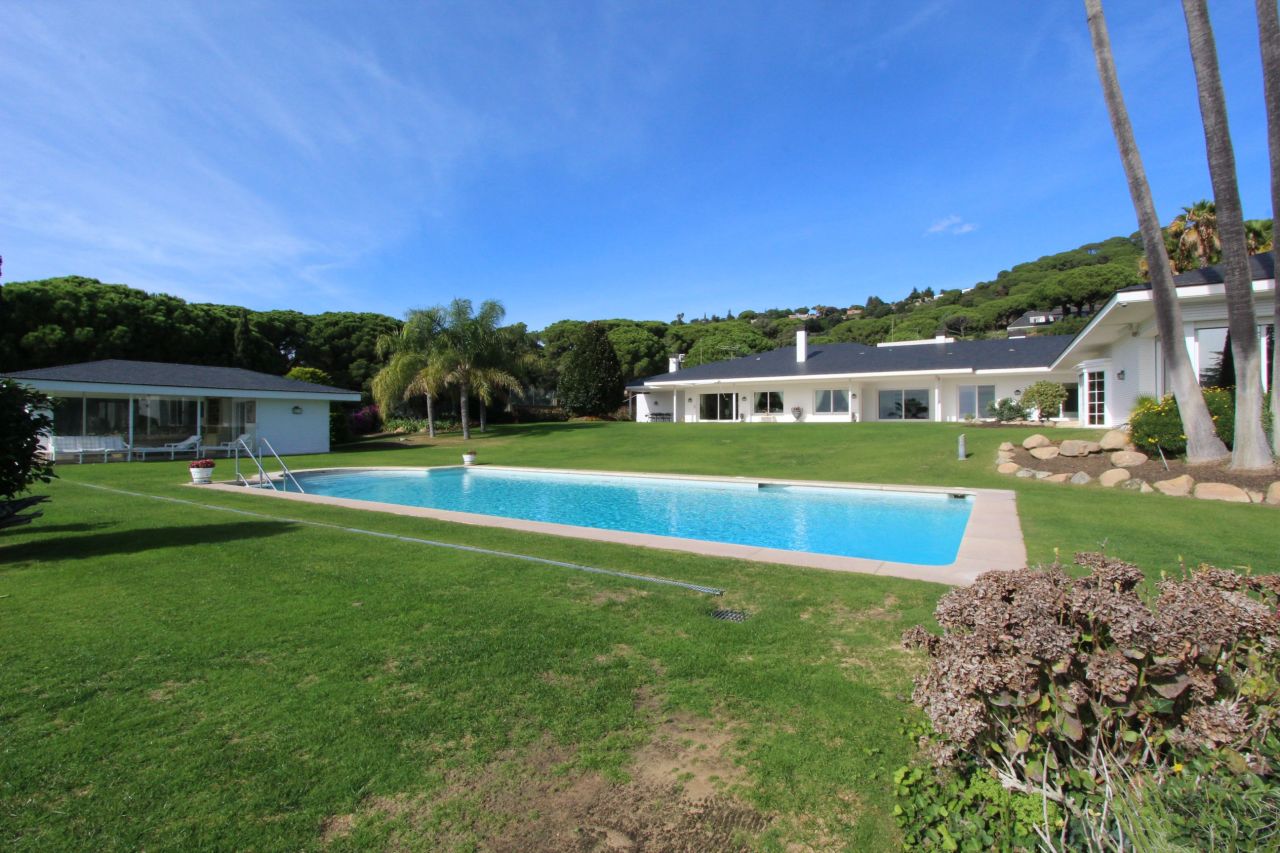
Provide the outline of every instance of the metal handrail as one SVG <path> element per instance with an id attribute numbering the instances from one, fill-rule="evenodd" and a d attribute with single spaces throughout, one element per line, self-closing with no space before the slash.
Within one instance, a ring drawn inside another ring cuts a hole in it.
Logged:
<path id="1" fill-rule="evenodd" d="M 235 453 L 235 473 L 237 481 L 247 486 L 250 485 L 247 479 L 240 472 L 240 450 L 242 446 L 248 455 L 254 462 L 259 474 L 259 486 L 263 483 L 270 485 L 272 489 L 276 491 L 276 486 L 268 475 L 257 456 L 255 456 L 252 449 L 242 438 L 238 438 L 233 444 L 233 449 Z"/>
<path id="2" fill-rule="evenodd" d="M 272 454 L 280 466 L 283 472 L 295 486 L 299 493 L 305 494 L 305 491 L 296 479 L 293 474 L 274 449 L 270 442 L 264 437 L 259 437 L 259 444 L 264 445 Z"/>

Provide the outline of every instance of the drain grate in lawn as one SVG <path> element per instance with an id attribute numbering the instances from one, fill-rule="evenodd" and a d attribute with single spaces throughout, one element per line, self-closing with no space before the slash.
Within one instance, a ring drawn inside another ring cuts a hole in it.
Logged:
<path id="1" fill-rule="evenodd" d="M 711 612 L 712 618 L 723 621 L 740 623 L 745 621 L 749 618 L 749 614 L 743 611 L 727 609 L 717 609 Z"/>

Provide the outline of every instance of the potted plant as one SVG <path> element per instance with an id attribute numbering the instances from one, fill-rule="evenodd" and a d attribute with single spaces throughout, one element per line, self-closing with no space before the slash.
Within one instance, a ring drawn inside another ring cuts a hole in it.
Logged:
<path id="1" fill-rule="evenodd" d="M 192 461 L 189 465 L 189 470 L 191 474 L 193 482 L 197 484 L 207 484 L 211 482 L 211 478 L 215 463 L 213 459 L 206 458 Z"/>
<path id="2" fill-rule="evenodd" d="M 464 465 L 469 466 L 474 464 L 476 460 L 476 452 L 473 450 L 468 450 L 463 453 L 462 457 Z"/>

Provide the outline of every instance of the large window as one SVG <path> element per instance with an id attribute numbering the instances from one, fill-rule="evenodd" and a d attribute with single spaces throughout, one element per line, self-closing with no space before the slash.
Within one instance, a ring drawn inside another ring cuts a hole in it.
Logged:
<path id="1" fill-rule="evenodd" d="M 720 393 L 716 394 L 700 394 L 699 418 L 704 421 L 727 420 L 734 420 L 734 414 L 733 408 L 735 397 L 734 393 Z"/>
<path id="2" fill-rule="evenodd" d="M 847 390 L 820 390 L 815 393 L 814 414 L 847 414 L 849 410 L 849 400 Z"/>
<path id="3" fill-rule="evenodd" d="M 958 389 L 958 417 L 963 418 L 983 418 L 991 416 L 989 409 L 995 402 L 995 385 L 961 385 Z"/>
<path id="4" fill-rule="evenodd" d="M 881 390 L 878 396 L 880 420 L 904 420 L 911 419 L 928 420 L 930 415 L 929 394 L 928 389 L 910 389 L 896 390 Z"/>
<path id="5" fill-rule="evenodd" d="M 754 396 L 754 414 L 781 414 L 783 411 L 783 394 L 780 392 L 769 391 L 767 392 L 756 392 Z"/>

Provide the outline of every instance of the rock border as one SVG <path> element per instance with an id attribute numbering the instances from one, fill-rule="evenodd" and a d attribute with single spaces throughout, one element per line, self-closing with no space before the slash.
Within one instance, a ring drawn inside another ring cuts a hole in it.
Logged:
<path id="1" fill-rule="evenodd" d="M 1225 502 L 1260 504 L 1280 507 L 1280 480 L 1273 481 L 1265 492 L 1249 490 L 1232 484 L 1197 481 L 1187 474 L 1151 483 L 1133 476 L 1128 468 L 1145 464 L 1149 457 L 1136 449 L 1127 433 L 1121 430 L 1109 430 L 1096 442 L 1068 438 L 1056 444 L 1043 434 L 1036 433 L 1023 440 L 1022 447 L 1037 459 L 1085 458 L 1096 455 L 1106 455 L 1112 467 L 1097 477 L 1098 484 L 1105 488 L 1114 488 L 1144 493 L 1159 493 L 1173 497 L 1187 497 Z M 1084 485 L 1094 482 L 1094 478 L 1084 471 L 1057 474 L 1024 466 L 1014 460 L 1015 445 L 1007 440 L 999 446 L 996 456 L 996 471 L 1001 474 L 1056 483 Z"/>

